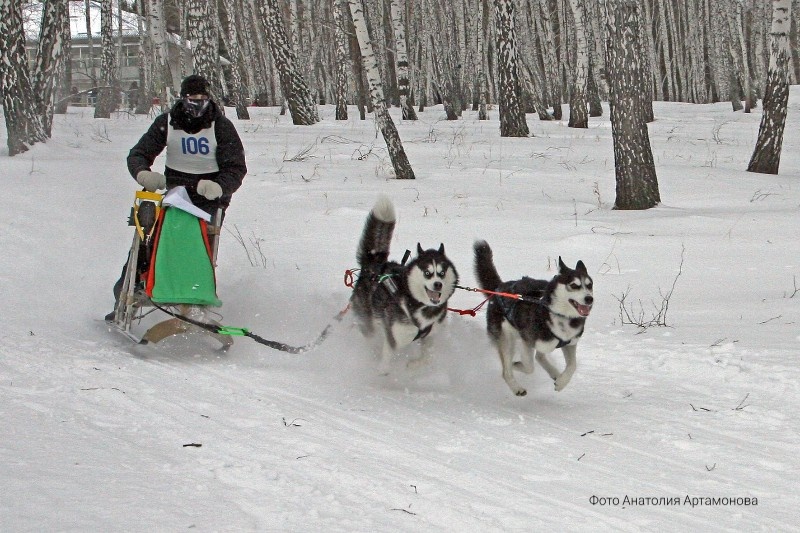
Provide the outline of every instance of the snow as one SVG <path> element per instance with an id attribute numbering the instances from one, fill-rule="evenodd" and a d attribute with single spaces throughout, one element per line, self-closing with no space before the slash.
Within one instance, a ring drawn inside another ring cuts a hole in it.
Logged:
<path id="1" fill-rule="evenodd" d="M 615 211 L 612 140 L 608 112 L 583 131 L 528 116 L 533 138 L 500 139 L 496 108 L 487 123 L 468 110 L 461 121 L 447 122 L 441 107 L 427 109 L 417 122 L 402 122 L 392 109 L 417 180 L 392 180 L 385 145 L 370 120 L 335 122 L 332 106 L 321 107 L 321 124 L 297 128 L 274 108 L 251 108 L 252 121 L 235 121 L 246 147 L 250 172 L 228 211 L 217 271 L 223 324 L 248 328 L 260 336 L 299 346 L 312 340 L 347 303 L 350 291 L 342 282 L 344 270 L 355 267 L 355 250 L 365 217 L 380 192 L 392 197 L 399 216 L 391 257 L 400 259 L 405 249 L 445 245 L 465 285 L 473 287 L 472 242 L 488 239 L 502 278 L 552 277 L 559 255 L 570 265 L 583 259 L 594 279 L 596 302 L 578 349 L 578 369 L 568 387 L 557 394 L 543 369 L 517 377 L 529 396 L 514 397 L 500 376 L 500 363 L 484 332 L 484 312 L 473 318 L 452 313 L 434 340 L 434 363 L 413 372 L 405 367 L 417 347 L 395 357 L 388 377 L 377 373 L 377 342 L 362 339 L 348 314 L 319 348 L 293 356 L 239 337 L 227 354 L 202 335 L 168 339 L 155 346 L 136 346 L 98 320 L 112 307 L 111 287 L 119 273 L 133 234 L 126 222 L 136 184 L 126 173 L 125 156 L 153 117 L 121 115 L 96 121 L 90 109 L 71 108 L 66 116 L 56 116 L 53 139 L 11 159 L 0 147 L 3 193 L 0 199 L 0 486 L 0 528 L 4 531 L 601 531 L 790 531 L 799 523 L 797 484 L 800 312 L 800 135 L 800 89 L 793 87 L 779 176 L 746 173 L 761 114 L 731 113 L 729 104 L 699 105 L 656 103 L 650 131 L 663 205 L 640 213 Z M 620 321 L 620 297 L 637 317 L 652 318 L 673 286 L 664 326 L 643 329 Z M 458 291 L 450 304 L 471 309 L 483 300 L 475 293 Z"/>

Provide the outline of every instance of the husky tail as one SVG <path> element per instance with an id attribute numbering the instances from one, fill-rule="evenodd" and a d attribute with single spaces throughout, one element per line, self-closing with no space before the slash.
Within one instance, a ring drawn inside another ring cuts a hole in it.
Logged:
<path id="1" fill-rule="evenodd" d="M 481 288 L 487 290 L 495 290 L 501 285 L 502 281 L 494 265 L 492 250 L 486 241 L 481 240 L 474 243 L 475 271 L 475 275 Z"/>
<path id="2" fill-rule="evenodd" d="M 379 265 L 388 261 L 390 244 L 396 221 L 396 214 L 391 200 L 386 195 L 380 195 L 367 218 L 362 234 L 357 253 L 357 262 L 361 268 L 373 265 Z"/>

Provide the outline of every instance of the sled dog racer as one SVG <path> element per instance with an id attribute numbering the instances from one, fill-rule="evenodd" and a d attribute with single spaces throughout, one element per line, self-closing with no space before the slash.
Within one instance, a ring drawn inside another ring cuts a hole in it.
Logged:
<path id="1" fill-rule="evenodd" d="M 157 117 L 147 131 L 130 151 L 127 160 L 128 171 L 149 192 L 183 185 L 195 205 L 213 216 L 218 208 L 227 209 L 233 195 L 241 185 L 247 171 L 244 150 L 241 140 L 232 122 L 226 118 L 217 103 L 210 97 L 208 80 L 198 74 L 191 74 L 181 82 L 180 97 L 169 111 Z M 164 174 L 151 170 L 153 162 L 167 148 Z M 114 286 L 114 297 L 118 300 L 125 274 L 123 267 L 123 274 Z M 105 318 L 113 320 L 114 311 Z"/>
<path id="2" fill-rule="evenodd" d="M 233 123 L 223 115 L 215 101 L 210 98 L 207 80 L 201 76 L 194 74 L 184 79 L 181 85 L 180 96 L 170 111 L 157 117 L 148 130 L 131 150 L 127 159 L 127 166 L 132 176 L 145 188 L 150 191 L 184 185 L 193 203 L 213 215 L 218 207 L 227 208 L 233 194 L 240 186 L 247 171 L 243 146 Z M 165 174 L 151 171 L 151 167 L 155 159 L 166 148 Z"/>

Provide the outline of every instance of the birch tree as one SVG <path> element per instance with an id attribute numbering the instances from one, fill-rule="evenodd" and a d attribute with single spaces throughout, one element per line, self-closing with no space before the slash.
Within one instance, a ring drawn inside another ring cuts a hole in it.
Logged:
<path id="1" fill-rule="evenodd" d="M 455 15 L 452 6 L 448 3 L 428 2 L 429 12 L 428 24 L 432 25 L 432 33 L 429 34 L 430 42 L 429 56 L 431 73 L 430 78 L 442 102 L 447 120 L 456 120 L 462 115 L 463 107 L 462 102 L 461 79 L 457 71 L 462 61 L 459 57 L 458 38 L 453 33 Z"/>
<path id="2" fill-rule="evenodd" d="M 498 93 L 501 137 L 523 137 L 528 136 L 529 132 L 524 111 L 521 100 L 521 89 L 517 65 L 517 54 L 516 39 L 514 27 L 514 7 L 513 0 L 494 0 L 497 32 L 499 86 Z"/>
<path id="3" fill-rule="evenodd" d="M 288 105 L 292 120 L 294 125 L 312 125 L 319 122 L 317 107 L 311 96 L 308 86 L 296 66 L 297 62 L 286 34 L 280 12 L 276 0 L 263 0 L 259 5 L 262 22 L 265 29 L 274 61 L 279 73 L 281 89 Z"/>
<path id="4" fill-rule="evenodd" d="M 570 115 L 568 126 L 576 128 L 588 128 L 587 99 L 587 89 L 589 69 L 589 51 L 587 37 L 587 21 L 582 0 L 570 0 L 570 5 L 574 19 L 576 34 L 576 60 L 572 91 L 570 101 Z"/>
<path id="5" fill-rule="evenodd" d="M 552 120 L 553 118 L 547 110 L 547 83 L 541 61 L 543 54 L 541 48 L 541 40 L 536 32 L 537 25 L 536 21 L 537 17 L 533 10 L 533 5 L 529 3 L 520 3 L 521 11 L 517 11 L 517 15 L 515 27 L 523 28 L 518 37 L 519 57 L 518 70 L 522 72 L 522 82 L 526 96 L 528 96 L 540 120 Z"/>
<path id="6" fill-rule="evenodd" d="M 549 99 L 549 103 L 553 108 L 553 117 L 559 121 L 562 117 L 561 101 L 562 85 L 561 80 L 558 74 L 558 63 L 555 44 L 556 38 L 553 29 L 548 0 L 538 0 L 539 15 L 536 19 L 541 37 L 544 44 L 542 48 L 543 54 L 543 64 Z"/>
<path id="7" fill-rule="evenodd" d="M 347 30 L 345 23 L 345 14 L 343 10 L 347 9 L 346 0 L 333 0 L 332 10 L 334 22 L 334 33 L 336 45 L 336 73 L 335 96 L 335 120 L 348 120 L 347 97 L 347 86 L 349 64 Z"/>
<path id="8" fill-rule="evenodd" d="M 113 37 L 113 11 L 112 0 L 101 0 L 100 4 L 101 10 L 101 79 L 102 85 L 99 90 L 98 97 L 95 107 L 94 118 L 109 118 L 119 98 L 119 92 L 116 79 L 115 51 Z"/>
<path id="9" fill-rule="evenodd" d="M 37 104 L 33 95 L 32 84 L 27 62 L 22 14 L 22 2 L 18 0 L 0 0 L 0 94 L 5 117 L 7 134 L 7 144 L 10 156 L 25 152 L 33 144 L 46 141 L 47 136 L 40 115 L 37 111 Z"/>
<path id="10" fill-rule="evenodd" d="M 92 83 L 96 85 L 98 81 L 94 60 L 95 55 L 94 50 L 94 46 L 91 15 L 91 8 L 92 0 L 84 0 L 84 9 L 85 23 L 87 31 L 87 36 L 89 71 L 89 75 Z"/>
<path id="11" fill-rule="evenodd" d="M 394 33 L 396 50 L 395 57 L 399 99 L 403 120 L 417 120 L 417 116 L 413 108 L 408 101 L 410 91 L 409 70 L 408 56 L 406 46 L 406 32 L 401 10 L 399 0 L 391 0 L 391 15 Z"/>
<path id="12" fill-rule="evenodd" d="M 51 136 L 57 82 L 63 75 L 65 65 L 69 59 L 66 55 L 69 44 L 69 36 L 63 29 L 69 23 L 68 8 L 66 2 L 49 0 L 43 3 L 40 31 L 34 70 L 33 88 L 35 97 L 38 102 L 38 110 L 46 135 Z"/>
<path id="13" fill-rule="evenodd" d="M 152 66 L 154 74 L 154 83 L 157 94 L 162 94 L 166 87 L 176 88 L 176 82 L 173 80 L 168 60 L 168 50 L 166 34 L 166 19 L 164 5 L 164 0 L 147 0 L 148 4 L 147 15 L 147 35 L 149 39 L 150 49 L 152 56 Z"/>
<path id="14" fill-rule="evenodd" d="M 59 76 L 60 81 L 56 84 L 59 86 L 59 93 L 54 106 L 54 114 L 66 114 L 68 106 L 72 99 L 71 93 L 72 81 L 71 48 L 71 27 L 69 14 L 69 10 L 67 7 L 66 15 L 63 19 L 61 29 L 61 41 L 63 64 L 61 71 L 63 74 Z M 48 129 L 48 135 L 50 134 Z"/>
<path id="15" fill-rule="evenodd" d="M 415 179 L 414 173 L 405 152 L 396 127 L 388 112 L 383 92 L 377 60 L 373 50 L 372 41 L 364 15 L 364 8 L 361 0 L 348 0 L 350 12 L 368 80 L 370 96 L 372 101 L 376 123 L 384 138 L 395 173 L 396 179 Z"/>
<path id="16" fill-rule="evenodd" d="M 487 0 L 478 0 L 478 7 L 475 19 L 476 23 L 477 53 L 478 57 L 477 62 L 477 72 L 475 84 L 476 97 L 474 100 L 477 106 L 478 116 L 479 120 L 488 120 L 487 106 L 488 102 L 488 83 L 486 73 L 486 48 L 485 29 L 487 25 L 488 11 Z"/>
<path id="17" fill-rule="evenodd" d="M 145 0 L 137 0 L 137 11 L 139 15 L 137 18 L 137 29 L 140 36 L 138 55 L 139 68 L 138 93 L 134 112 L 137 114 L 145 114 L 149 113 L 152 107 L 152 98 L 155 93 L 153 86 L 152 65 L 152 60 L 149 34 L 145 30 L 145 22 L 147 10 L 147 5 Z"/>
<path id="18" fill-rule="evenodd" d="M 247 96 L 243 84 L 242 68 L 243 62 L 239 42 L 238 30 L 242 25 L 237 22 L 237 15 L 240 11 L 236 5 L 235 0 L 223 0 L 224 16 L 220 16 L 225 36 L 224 42 L 231 62 L 230 70 L 231 74 L 230 86 L 232 102 L 236 109 L 237 118 L 243 120 L 250 120 L 247 104 Z"/>
<path id="19" fill-rule="evenodd" d="M 263 105 L 274 102 L 276 90 L 273 77 L 271 57 L 259 16 L 251 0 L 239 0 L 242 7 L 242 43 L 247 52 L 246 56 L 249 60 L 244 63 L 250 72 L 249 76 L 250 81 L 254 86 L 249 87 L 251 97 L 258 100 Z"/>
<path id="20" fill-rule="evenodd" d="M 219 73 L 219 48 L 214 3 L 203 0 L 187 0 L 186 8 L 188 37 L 192 45 L 192 51 L 193 73 L 201 75 L 208 80 L 212 95 L 218 98 L 224 93 Z"/>
<path id="21" fill-rule="evenodd" d="M 607 0 L 607 67 L 609 71 L 611 120 L 615 162 L 616 190 L 615 209 L 634 210 L 648 209 L 659 204 L 660 197 L 647 126 L 641 106 L 641 69 L 638 63 L 641 58 L 638 36 L 640 31 L 639 13 L 636 0 Z"/>
<path id="22" fill-rule="evenodd" d="M 767 82 L 762 105 L 763 109 L 756 146 L 747 169 L 748 171 L 771 174 L 777 174 L 779 168 L 783 137 L 786 121 L 789 94 L 788 69 L 791 56 L 789 45 L 789 34 L 791 23 L 791 0 L 773 0 L 772 8 L 771 43 L 769 65 L 767 73 Z"/>

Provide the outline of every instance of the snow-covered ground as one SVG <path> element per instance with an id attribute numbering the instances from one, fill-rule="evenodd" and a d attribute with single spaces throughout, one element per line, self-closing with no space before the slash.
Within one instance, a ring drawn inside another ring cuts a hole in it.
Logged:
<path id="1" fill-rule="evenodd" d="M 408 249 L 445 245 L 466 286 L 475 286 L 471 246 L 476 238 L 489 240 L 502 277 L 552 277 L 558 256 L 571 265 L 581 258 L 594 276 L 596 303 L 578 350 L 578 370 L 567 388 L 557 394 L 543 369 L 518 377 L 530 394 L 515 398 L 500 376 L 500 363 L 484 332 L 484 318 L 451 314 L 436 339 L 433 365 L 411 372 L 404 365 L 415 349 L 395 358 L 390 376 L 378 375 L 375 342 L 361 338 L 349 314 L 317 350 L 293 356 L 240 337 L 227 354 L 201 335 L 169 339 L 156 346 L 134 346 L 99 320 L 112 306 L 111 287 L 119 273 L 133 234 L 126 222 L 136 184 L 126 173 L 126 153 L 148 126 L 152 116 L 93 120 L 91 110 L 75 108 L 56 118 L 52 140 L 12 159 L 0 148 L 0 487 L 0 530 L 7 531 L 558 531 L 791 531 L 800 525 L 797 494 L 800 369 L 800 91 L 793 87 L 779 176 L 746 173 L 761 114 L 732 113 L 729 104 L 697 105 L 657 102 L 650 132 L 663 204 L 646 212 L 614 212 L 613 142 L 607 113 L 582 131 L 528 116 L 533 138 L 500 139 L 496 109 L 486 123 L 467 111 L 461 121 L 447 122 L 441 107 L 427 109 L 416 123 L 396 120 L 417 180 L 393 181 L 383 139 L 376 135 L 372 120 L 335 122 L 331 106 L 321 108 L 322 123 L 298 128 L 273 108 L 253 108 L 253 121 L 235 121 L 245 144 L 250 172 L 228 211 L 217 270 L 223 324 L 248 328 L 263 337 L 298 345 L 311 341 L 349 300 L 342 273 L 355 265 L 355 250 L 365 217 L 379 192 L 391 196 L 400 215 L 393 243 L 393 259 Z M 649 321 L 667 301 L 666 326 L 638 327 L 621 321 L 621 298 L 634 318 Z M 450 305 L 471 309 L 483 300 L 476 293 L 458 291 Z"/>

